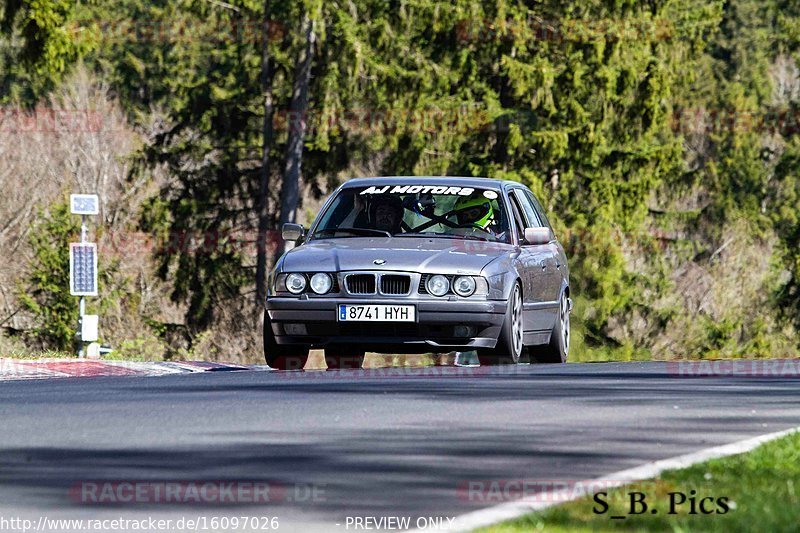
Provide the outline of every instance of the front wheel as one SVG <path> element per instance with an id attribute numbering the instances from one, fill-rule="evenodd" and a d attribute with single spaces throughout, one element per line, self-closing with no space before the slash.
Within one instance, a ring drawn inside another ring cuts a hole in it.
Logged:
<path id="1" fill-rule="evenodd" d="M 365 350 L 345 345 L 331 345 L 325 348 L 325 360 L 329 370 L 340 369 L 357 369 L 362 367 L 365 356 Z"/>
<path id="2" fill-rule="evenodd" d="M 481 365 L 502 365 L 519 363 L 523 350 L 522 296 L 520 286 L 516 284 L 511 296 L 502 328 L 496 347 L 492 349 L 478 349 L 477 354 Z"/>
<path id="3" fill-rule="evenodd" d="M 302 345 L 280 345 L 276 342 L 268 314 L 265 312 L 264 319 L 263 338 L 265 361 L 272 368 L 278 370 L 302 370 L 306 363 L 309 355 L 309 347 Z"/>
<path id="4" fill-rule="evenodd" d="M 559 315 L 552 331 L 550 341 L 547 345 L 530 347 L 531 356 L 534 362 L 542 364 L 557 363 L 565 363 L 567 359 L 569 351 L 570 335 L 570 301 L 565 291 L 561 297 L 559 305 Z"/>

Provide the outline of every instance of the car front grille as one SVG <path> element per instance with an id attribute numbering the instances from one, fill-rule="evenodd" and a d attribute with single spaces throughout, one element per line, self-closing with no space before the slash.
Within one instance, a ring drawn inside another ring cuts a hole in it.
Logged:
<path id="1" fill-rule="evenodd" d="M 383 275 L 381 278 L 381 293 L 388 295 L 404 295 L 408 293 L 410 288 L 410 276 L 404 275 Z"/>
<path id="2" fill-rule="evenodd" d="M 375 294 L 375 276 L 372 274 L 352 274 L 345 278 L 347 290 L 350 294 Z"/>

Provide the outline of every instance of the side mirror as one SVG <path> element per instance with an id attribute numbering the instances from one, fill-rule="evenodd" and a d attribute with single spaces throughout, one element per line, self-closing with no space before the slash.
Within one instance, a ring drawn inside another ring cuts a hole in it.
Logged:
<path id="1" fill-rule="evenodd" d="M 550 228 L 542 227 L 536 228 L 526 228 L 524 231 L 524 239 L 527 245 L 542 245 L 548 243 L 555 238 L 552 231 Z"/>
<path id="2" fill-rule="evenodd" d="M 290 223 L 285 223 L 282 227 L 282 233 L 281 231 L 282 238 L 286 241 L 297 241 L 305 235 L 305 229 L 302 225 L 298 224 Z"/>

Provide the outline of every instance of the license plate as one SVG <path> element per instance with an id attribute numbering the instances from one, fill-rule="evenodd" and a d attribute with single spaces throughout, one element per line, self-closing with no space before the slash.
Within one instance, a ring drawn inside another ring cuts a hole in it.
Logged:
<path id="1" fill-rule="evenodd" d="M 340 304 L 338 308 L 338 317 L 339 321 L 361 321 L 384 322 L 415 322 L 415 307 L 411 305 L 350 305 Z"/>

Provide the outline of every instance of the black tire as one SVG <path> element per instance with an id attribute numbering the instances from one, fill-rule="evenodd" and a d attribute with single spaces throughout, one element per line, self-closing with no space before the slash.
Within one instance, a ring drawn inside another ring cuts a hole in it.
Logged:
<path id="1" fill-rule="evenodd" d="M 523 328 L 522 319 L 522 293 L 518 282 L 510 296 L 508 306 L 496 347 L 492 349 L 478 349 L 477 353 L 480 364 L 489 366 L 515 364 L 519 363 L 524 351 L 524 345 L 522 341 Z"/>
<path id="2" fill-rule="evenodd" d="M 358 369 L 362 367 L 365 356 L 365 350 L 347 345 L 338 345 L 334 344 L 326 347 L 324 351 L 325 359 L 327 366 L 329 370 L 344 369 Z"/>
<path id="3" fill-rule="evenodd" d="M 265 361 L 272 368 L 278 370 L 302 370 L 308 360 L 309 352 L 309 347 L 304 345 L 281 345 L 277 344 L 268 315 L 265 313 L 264 320 L 263 337 Z"/>
<path id="4" fill-rule="evenodd" d="M 532 362 L 539 364 L 552 364 L 565 363 L 568 357 L 570 336 L 570 319 L 569 300 L 566 292 L 564 292 L 559 303 L 559 314 L 550 337 L 550 342 L 546 345 L 530 347 L 530 351 Z"/>

